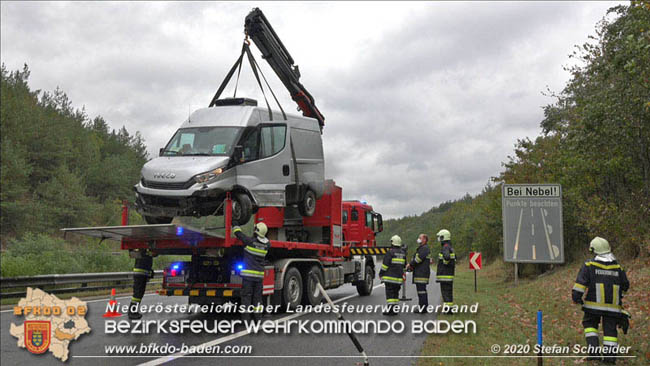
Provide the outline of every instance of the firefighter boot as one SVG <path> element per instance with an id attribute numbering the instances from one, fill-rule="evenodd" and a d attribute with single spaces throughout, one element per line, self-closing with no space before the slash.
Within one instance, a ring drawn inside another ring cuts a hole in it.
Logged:
<path id="1" fill-rule="evenodd" d="M 136 299 L 132 299 L 131 303 L 130 304 L 128 314 L 128 318 L 131 320 L 138 320 L 142 318 L 142 314 L 138 311 L 140 303 L 140 301 L 136 301 Z"/>

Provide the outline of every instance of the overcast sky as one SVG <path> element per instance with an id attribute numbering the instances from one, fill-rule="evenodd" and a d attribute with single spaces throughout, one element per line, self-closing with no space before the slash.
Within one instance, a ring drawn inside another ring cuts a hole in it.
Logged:
<path id="1" fill-rule="evenodd" d="M 584 43 L 613 2 L 488 2 L 232 3 L 163 3 L 147 2 L 83 3 L 1 2 L 1 60 L 9 70 L 17 70 L 26 62 L 31 70 L 31 88 L 51 91 L 59 86 L 77 107 L 84 106 L 89 116 L 103 115 L 111 127 L 141 132 L 152 155 L 168 141 L 190 110 L 206 106 L 241 49 L 244 16 L 255 6 L 260 6 L 300 68 L 303 82 L 327 120 L 323 135 L 326 158 L 326 175 L 343 187 L 345 199 L 366 199 L 387 218 L 418 214 L 444 201 L 480 192 L 491 176 L 497 176 L 518 138 L 538 136 L 543 113 L 541 107 L 553 101 L 540 93 L 548 88 L 559 92 L 570 76 L 562 69 L 575 45 Z M 285 110 L 295 111 L 295 105 L 266 63 L 257 57 Z M 239 94 L 263 101 L 249 67 L 244 70 Z"/>

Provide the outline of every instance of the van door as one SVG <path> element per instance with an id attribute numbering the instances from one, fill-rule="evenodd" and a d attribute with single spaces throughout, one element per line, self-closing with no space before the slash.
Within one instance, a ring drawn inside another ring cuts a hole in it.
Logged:
<path id="1" fill-rule="evenodd" d="M 239 144 L 243 147 L 243 155 L 244 163 L 237 166 L 237 184 L 247 188 L 252 194 L 259 207 L 285 207 L 285 186 L 291 182 L 291 153 L 287 141 L 287 125 L 280 123 L 266 123 L 246 129 Z"/>

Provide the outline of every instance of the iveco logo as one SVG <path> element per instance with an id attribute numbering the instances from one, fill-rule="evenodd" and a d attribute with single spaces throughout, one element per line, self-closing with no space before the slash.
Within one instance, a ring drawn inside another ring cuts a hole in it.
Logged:
<path id="1" fill-rule="evenodd" d="M 172 179 L 176 177 L 175 173 L 169 172 L 156 172 L 158 173 L 154 173 L 153 176 L 154 178 L 165 179 Z"/>

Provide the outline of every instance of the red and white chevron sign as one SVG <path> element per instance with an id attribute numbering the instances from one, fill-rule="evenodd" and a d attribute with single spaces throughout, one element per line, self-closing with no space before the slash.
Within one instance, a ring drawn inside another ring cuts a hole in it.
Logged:
<path id="1" fill-rule="evenodd" d="M 469 268 L 475 270 L 477 270 L 481 269 L 482 265 L 481 258 L 481 253 L 479 252 L 470 252 L 469 259 Z"/>

